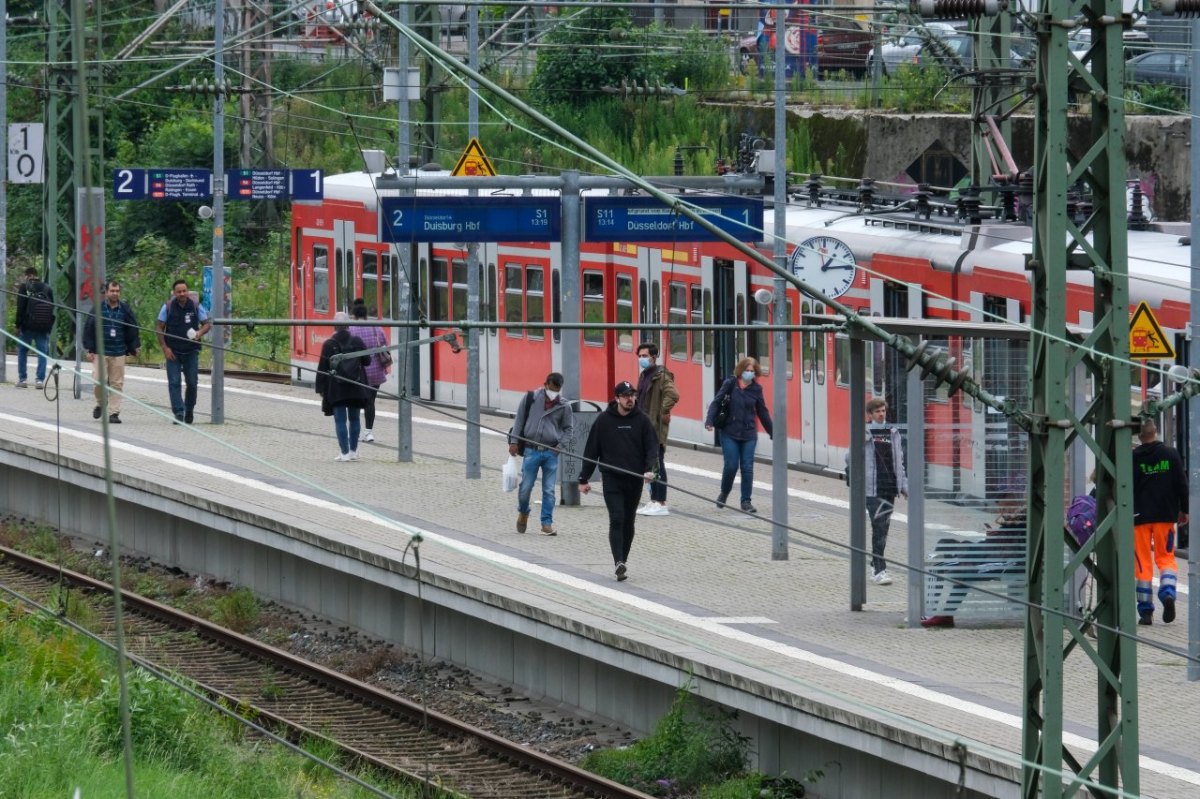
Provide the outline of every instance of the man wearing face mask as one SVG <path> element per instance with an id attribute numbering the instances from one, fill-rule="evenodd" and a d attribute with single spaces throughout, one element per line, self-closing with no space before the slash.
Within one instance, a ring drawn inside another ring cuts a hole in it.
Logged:
<path id="1" fill-rule="evenodd" d="M 674 383 L 673 374 L 658 362 L 659 349 L 657 343 L 643 342 L 637 349 L 640 371 L 636 407 L 647 415 L 654 426 L 659 443 L 656 479 L 650 484 L 650 501 L 635 512 L 642 515 L 668 515 L 667 500 L 667 478 L 664 461 L 672 409 L 679 400 L 679 394 Z"/>
<path id="2" fill-rule="evenodd" d="M 558 533 L 553 521 L 556 487 L 558 480 L 559 452 L 567 443 L 573 430 L 573 411 L 561 394 L 564 378 L 560 373 L 552 372 L 547 376 L 544 386 L 525 395 L 518 407 L 514 424 L 510 435 L 509 454 L 515 456 L 521 448 L 524 456 L 522 476 L 518 491 L 518 514 L 516 528 L 518 533 L 526 532 L 533 487 L 540 469 L 542 476 L 541 534 L 553 537 Z"/>

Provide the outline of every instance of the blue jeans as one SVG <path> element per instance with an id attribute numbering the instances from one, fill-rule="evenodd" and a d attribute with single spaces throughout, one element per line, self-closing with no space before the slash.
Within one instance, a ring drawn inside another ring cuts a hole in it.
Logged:
<path id="1" fill-rule="evenodd" d="M 352 450 L 356 450 L 361 429 L 359 408 L 342 405 L 336 405 L 332 408 L 336 434 L 340 451 L 343 455 L 347 454 Z"/>
<path id="2" fill-rule="evenodd" d="M 45 353 L 49 351 L 49 331 L 41 332 L 22 331 L 20 337 L 22 343 L 18 345 L 18 382 L 25 382 L 27 377 L 27 358 L 30 348 L 38 350 L 37 358 L 36 381 L 44 381 L 46 376 L 47 360 Z"/>
<path id="3" fill-rule="evenodd" d="M 721 435 L 721 443 L 724 461 L 721 483 L 721 496 L 728 496 L 733 486 L 734 475 L 741 469 L 741 499 L 743 503 L 750 501 L 752 489 L 754 469 L 754 457 L 757 444 L 757 438 L 743 441 L 734 439 L 726 435 Z"/>
<path id="4" fill-rule="evenodd" d="M 665 446 L 661 446 L 659 450 L 656 479 L 650 483 L 650 500 L 665 504 L 667 496 L 667 475 L 665 469 Z"/>
<path id="5" fill-rule="evenodd" d="M 518 512 L 522 514 L 530 514 L 530 502 L 534 483 L 537 479 L 539 470 L 542 474 L 542 499 L 541 522 L 543 526 L 553 525 L 553 512 L 555 507 L 559 460 L 558 453 L 548 449 L 536 450 L 532 446 L 527 446 L 523 460 L 522 477 L 518 492 Z"/>
<path id="6" fill-rule="evenodd" d="M 166 367 L 170 401 L 173 413 L 178 419 L 193 411 L 197 398 L 197 387 L 199 350 L 186 353 L 174 352 L 175 360 L 166 360 Z M 186 395 L 181 393 L 181 376 L 186 385 Z"/>

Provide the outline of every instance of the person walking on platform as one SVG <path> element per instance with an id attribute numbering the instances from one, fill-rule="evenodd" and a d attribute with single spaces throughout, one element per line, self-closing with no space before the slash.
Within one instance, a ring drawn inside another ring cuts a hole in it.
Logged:
<path id="1" fill-rule="evenodd" d="M 194 408 L 197 400 L 200 339 L 212 328 L 206 309 L 191 298 L 186 280 L 178 279 L 173 286 L 173 298 L 163 305 L 157 318 L 157 338 L 165 358 L 170 402 L 176 422 L 190 424 L 194 422 Z M 186 383 L 186 394 L 181 389 L 181 383 Z"/>
<path id="2" fill-rule="evenodd" d="M 376 413 L 375 406 L 379 387 L 386 381 L 391 361 L 387 353 L 380 352 L 370 356 L 370 360 L 365 369 L 366 381 L 369 387 L 367 403 L 364 407 L 364 416 L 365 428 L 362 432 L 362 442 L 374 443 L 373 427 Z M 376 326 L 354 325 L 349 328 L 350 335 L 361 340 L 367 349 L 387 346 L 388 342 L 382 329 Z M 368 311 L 364 301 L 358 297 L 352 305 L 351 314 L 355 320 L 367 320 Z"/>
<path id="3" fill-rule="evenodd" d="M 909 495 L 901 436 L 897 428 L 887 424 L 887 402 L 881 398 L 872 398 L 866 402 L 867 427 L 866 450 L 864 454 L 865 502 L 872 529 L 872 582 L 877 585 L 890 585 L 894 581 L 887 571 L 884 556 L 896 494 Z"/>
<path id="4" fill-rule="evenodd" d="M 25 269 L 25 281 L 18 288 L 15 332 L 19 340 L 17 361 L 18 379 L 15 388 L 27 388 L 27 357 L 30 349 L 36 350 L 36 388 L 43 389 L 47 367 L 47 353 L 49 349 L 50 332 L 53 328 L 55 313 L 53 292 L 49 285 L 39 280 L 37 268 L 29 267 Z"/>
<path id="5" fill-rule="evenodd" d="M 654 479 L 654 469 L 658 461 L 658 437 L 650 418 L 636 407 L 636 388 L 626 380 L 614 386 L 614 399 L 598 417 L 592 427 L 583 454 L 583 464 L 579 479 L 581 494 L 590 493 L 589 479 L 598 464 L 603 480 L 603 494 L 609 517 L 609 541 L 618 582 L 627 579 L 627 562 L 634 534 L 636 510 L 644 485 Z"/>
<path id="6" fill-rule="evenodd" d="M 1163 607 L 1163 623 L 1172 623 L 1175 618 L 1177 567 L 1175 552 L 1176 524 L 1187 524 L 1189 503 L 1187 478 L 1181 457 L 1175 449 L 1158 439 L 1158 428 L 1152 419 L 1144 419 L 1139 434 L 1140 444 L 1133 451 L 1134 534 L 1135 552 L 1135 583 L 1139 625 L 1153 624 L 1154 603 L 1152 597 L 1153 568 L 1157 564 L 1160 582 L 1158 595 Z"/>
<path id="7" fill-rule="evenodd" d="M 659 446 L 658 451 L 657 478 L 650 486 L 650 501 L 635 512 L 644 515 L 670 515 L 666 504 L 667 478 L 664 461 L 672 409 L 680 398 L 674 382 L 674 375 L 658 362 L 659 349 L 656 343 L 647 342 L 639 345 L 637 351 L 641 371 L 637 391 L 637 408 L 647 415 L 655 427 Z"/>
<path id="8" fill-rule="evenodd" d="M 734 478 L 740 468 L 741 478 L 740 508 L 745 512 L 757 513 L 751 499 L 753 483 L 755 451 L 758 439 L 757 419 L 769 436 L 773 435 L 773 425 L 760 384 L 755 380 L 762 372 L 756 359 L 744 356 L 737 364 L 733 376 L 727 378 L 708 407 L 704 429 L 711 431 L 721 422 L 719 433 L 724 461 L 720 491 L 716 503 L 718 508 L 723 508 L 732 489 Z M 717 419 L 723 404 L 725 408 L 722 420 Z"/>
<path id="9" fill-rule="evenodd" d="M 94 396 L 97 401 L 92 413 L 93 419 L 100 419 L 102 412 L 102 396 L 104 388 L 100 378 L 100 364 L 103 357 L 105 373 L 105 384 L 111 389 L 108 400 L 109 422 L 113 424 L 121 423 L 120 415 L 125 368 L 127 355 L 136 357 L 141 347 L 141 338 L 137 320 L 129 304 L 121 300 L 121 283 L 111 280 L 107 282 L 103 301 L 99 305 L 102 327 L 102 339 L 97 347 L 95 328 L 95 316 L 89 313 L 83 320 L 83 346 L 87 354 L 87 360 L 93 363 Z"/>
<path id="10" fill-rule="evenodd" d="M 554 537 L 557 533 L 553 518 L 559 466 L 559 451 L 566 447 L 574 428 L 574 416 L 570 406 L 561 395 L 564 378 L 560 373 L 552 372 L 547 376 L 543 387 L 527 393 L 519 404 L 509 443 L 509 455 L 523 454 L 522 478 L 518 490 L 518 513 L 516 527 L 518 533 L 526 532 L 533 487 L 540 469 L 542 478 L 541 534 Z"/>
<path id="11" fill-rule="evenodd" d="M 357 461 L 359 457 L 357 448 L 360 432 L 359 410 L 365 407 L 371 392 L 366 378 L 365 369 L 372 357 L 368 355 L 340 359 L 336 365 L 332 365 L 332 358 L 339 354 L 356 352 L 367 349 L 361 339 L 351 335 L 348 324 L 350 317 L 344 312 L 337 312 L 333 321 L 335 333 L 324 342 L 318 362 L 315 389 L 322 397 L 322 409 L 326 416 L 333 416 L 340 454 L 333 459 L 338 462 Z"/>

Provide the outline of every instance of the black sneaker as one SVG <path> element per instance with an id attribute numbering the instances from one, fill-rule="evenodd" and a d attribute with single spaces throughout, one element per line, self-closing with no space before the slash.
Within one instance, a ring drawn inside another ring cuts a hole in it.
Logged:
<path id="1" fill-rule="evenodd" d="M 92 418 L 98 420 L 101 418 L 102 413 L 102 409 L 99 405 L 94 407 L 92 414 Z"/>
<path id="2" fill-rule="evenodd" d="M 194 418 L 193 412 L 189 410 L 186 413 L 184 417 L 184 422 L 187 424 L 193 424 Z"/>
<path id="3" fill-rule="evenodd" d="M 615 569 L 615 573 L 617 581 L 625 581 L 627 578 L 627 570 L 625 562 L 617 562 Z"/>
<path id="4" fill-rule="evenodd" d="M 728 493 L 720 493 L 716 501 L 716 508 L 721 509 L 725 507 L 725 503 L 728 497 Z"/>
<path id="5" fill-rule="evenodd" d="M 109 416 L 109 420 L 108 420 L 110 424 L 121 424 L 121 419 L 117 413 L 114 413 Z"/>
<path id="6" fill-rule="evenodd" d="M 1162 619 L 1164 623 L 1172 623 L 1175 619 L 1176 615 L 1175 602 L 1175 597 L 1164 597 L 1162 600 L 1163 610 Z"/>
<path id="7" fill-rule="evenodd" d="M 746 500 L 741 503 L 741 510 L 745 512 L 752 513 L 757 513 L 757 509 L 752 505 L 751 501 Z"/>
<path id="8" fill-rule="evenodd" d="M 1153 611 L 1145 611 L 1143 612 L 1139 612 L 1139 619 L 1138 624 L 1140 625 L 1149 626 L 1153 624 Z"/>
<path id="9" fill-rule="evenodd" d="M 175 414 L 175 424 L 184 424 L 184 414 Z"/>

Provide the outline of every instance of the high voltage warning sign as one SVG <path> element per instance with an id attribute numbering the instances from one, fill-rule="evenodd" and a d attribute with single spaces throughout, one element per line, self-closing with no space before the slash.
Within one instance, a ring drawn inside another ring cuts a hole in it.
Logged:
<path id="1" fill-rule="evenodd" d="M 465 176 L 492 177 L 497 175 L 496 171 L 481 146 L 477 138 L 473 137 L 467 145 L 452 172 L 452 176 Z"/>
<path id="2" fill-rule="evenodd" d="M 1157 320 L 1146 302 L 1142 301 L 1138 306 L 1130 322 L 1129 344 L 1131 357 L 1139 359 L 1174 359 L 1174 352 Z"/>

